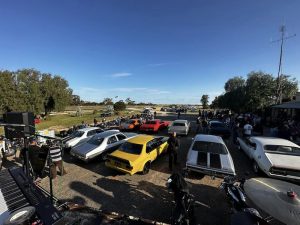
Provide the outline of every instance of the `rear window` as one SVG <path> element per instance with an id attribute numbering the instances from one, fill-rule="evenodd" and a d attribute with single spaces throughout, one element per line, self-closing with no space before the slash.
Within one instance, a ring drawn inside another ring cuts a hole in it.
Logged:
<path id="1" fill-rule="evenodd" d="M 265 145 L 264 147 L 265 151 L 271 153 L 275 153 L 291 155 L 295 155 L 300 156 L 300 148 L 298 147 L 287 146 L 279 145 Z"/>
<path id="2" fill-rule="evenodd" d="M 210 142 L 200 141 L 195 141 L 193 145 L 192 150 L 202 152 L 212 153 L 217 154 L 227 154 L 227 151 L 224 145 L 219 143 Z"/>
<path id="3" fill-rule="evenodd" d="M 142 151 L 143 145 L 139 144 L 132 143 L 128 142 L 124 142 L 126 143 L 122 144 L 119 150 L 120 150 L 127 153 L 133 154 L 140 155 Z"/>
<path id="4" fill-rule="evenodd" d="M 94 136 L 94 137 L 91 138 L 87 143 L 99 146 L 100 145 L 101 145 L 104 139 L 103 138 Z"/>
<path id="5" fill-rule="evenodd" d="M 175 126 L 185 126 L 185 123 L 180 123 L 176 122 L 171 125 Z"/>

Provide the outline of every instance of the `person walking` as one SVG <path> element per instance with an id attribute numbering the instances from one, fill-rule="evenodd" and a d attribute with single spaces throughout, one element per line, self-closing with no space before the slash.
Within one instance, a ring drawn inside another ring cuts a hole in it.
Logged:
<path id="1" fill-rule="evenodd" d="M 169 138 L 168 141 L 168 149 L 167 151 L 169 155 L 169 168 L 172 172 L 173 167 L 173 163 L 176 164 L 177 164 L 177 148 L 179 147 L 179 143 L 177 138 L 176 136 L 176 132 L 172 132 L 174 133 L 171 133 Z"/>

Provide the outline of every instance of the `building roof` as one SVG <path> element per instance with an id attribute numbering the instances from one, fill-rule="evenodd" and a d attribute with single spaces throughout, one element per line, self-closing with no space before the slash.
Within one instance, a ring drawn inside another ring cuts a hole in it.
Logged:
<path id="1" fill-rule="evenodd" d="M 286 102 L 282 104 L 278 105 L 271 106 L 273 107 L 271 108 L 275 108 L 288 109 L 300 109 L 300 101 L 289 101 L 291 102 Z"/>

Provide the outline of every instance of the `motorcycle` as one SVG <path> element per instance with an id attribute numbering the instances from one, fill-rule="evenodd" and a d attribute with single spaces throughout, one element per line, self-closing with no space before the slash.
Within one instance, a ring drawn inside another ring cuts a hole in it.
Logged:
<path id="1" fill-rule="evenodd" d="M 268 225 L 269 223 L 265 220 L 262 217 L 258 211 L 247 204 L 247 200 L 244 191 L 243 187 L 246 180 L 244 179 L 239 180 L 234 177 L 228 176 L 226 176 L 221 184 L 219 188 L 225 191 L 227 197 L 231 204 L 232 208 L 233 214 L 231 218 L 231 225 Z"/>
<path id="2" fill-rule="evenodd" d="M 182 175 L 178 173 L 173 173 L 168 179 L 166 185 L 168 189 L 169 190 L 174 193 L 175 206 L 172 210 L 171 223 L 173 225 L 190 225 L 194 223 L 194 197 L 189 192 L 188 186 Z"/>

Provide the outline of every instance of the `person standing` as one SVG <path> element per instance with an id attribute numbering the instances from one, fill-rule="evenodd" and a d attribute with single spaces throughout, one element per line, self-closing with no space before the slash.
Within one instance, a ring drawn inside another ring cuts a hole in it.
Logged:
<path id="1" fill-rule="evenodd" d="M 56 166 L 59 170 L 61 175 L 62 176 L 66 174 L 68 174 L 67 173 L 63 166 L 62 156 L 61 152 L 61 148 L 57 146 L 51 146 L 49 149 L 50 158 L 51 160 L 50 171 L 50 175 L 53 179 L 56 178 L 57 174 Z"/>
<path id="2" fill-rule="evenodd" d="M 168 141 L 168 149 L 167 151 L 169 155 L 169 168 L 172 172 L 173 165 L 174 164 L 172 163 L 177 164 L 177 148 L 179 147 L 179 143 L 177 138 L 176 136 L 176 132 L 172 132 L 174 133 L 171 133 L 169 138 Z"/>
<path id="3" fill-rule="evenodd" d="M 204 134 L 207 134 L 207 131 L 208 123 L 206 119 L 207 118 L 203 118 L 202 123 L 202 129 Z"/>
<path id="4" fill-rule="evenodd" d="M 252 124 L 251 126 L 248 120 L 247 121 L 243 128 L 244 132 L 243 131 L 244 137 L 250 137 L 252 135 L 252 131 L 253 129 Z"/>
<path id="5" fill-rule="evenodd" d="M 180 110 L 179 108 L 178 113 L 177 119 L 180 119 L 180 113 L 181 115 Z"/>

